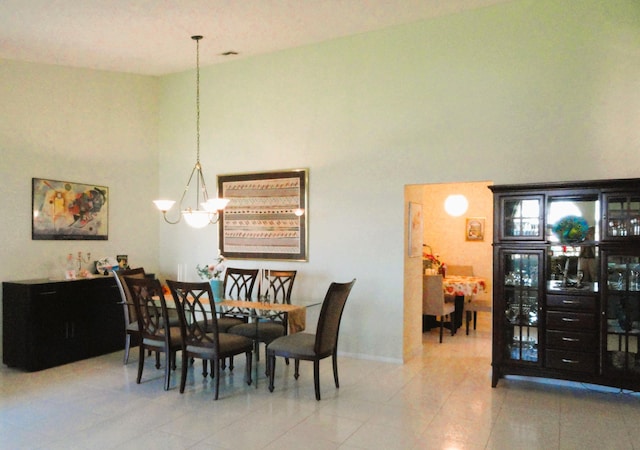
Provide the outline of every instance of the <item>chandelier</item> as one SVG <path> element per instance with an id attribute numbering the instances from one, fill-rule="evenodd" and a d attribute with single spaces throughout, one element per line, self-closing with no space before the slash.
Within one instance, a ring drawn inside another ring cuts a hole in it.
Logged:
<path id="1" fill-rule="evenodd" d="M 196 115 L 197 140 L 196 143 L 196 162 L 192 170 L 185 188 L 180 199 L 179 206 L 181 213 L 176 220 L 171 220 L 167 217 L 167 213 L 176 202 L 172 200 L 154 200 L 154 204 L 162 212 L 164 220 L 170 224 L 178 224 L 183 217 L 188 225 L 195 228 L 202 228 L 208 225 L 217 223 L 220 217 L 220 213 L 226 206 L 229 200 L 222 198 L 209 198 L 200 161 L 200 75 L 199 42 L 203 37 L 198 35 L 190 37 L 196 41 Z M 196 184 L 195 207 L 189 206 L 183 208 L 183 203 L 193 180 Z"/>

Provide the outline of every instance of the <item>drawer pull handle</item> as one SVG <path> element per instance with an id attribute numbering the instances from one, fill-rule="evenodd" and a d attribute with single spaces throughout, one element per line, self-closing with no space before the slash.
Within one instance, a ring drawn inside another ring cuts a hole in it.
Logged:
<path id="1" fill-rule="evenodd" d="M 568 342 L 578 342 L 581 340 L 577 338 L 562 337 L 562 340 Z"/>
<path id="2" fill-rule="evenodd" d="M 563 300 L 562 302 L 563 304 L 567 304 L 570 305 L 579 303 L 578 301 L 572 300 Z"/>
<path id="3" fill-rule="evenodd" d="M 563 363 L 572 364 L 578 364 L 579 362 L 579 361 L 568 359 L 563 358 L 562 361 Z"/>
<path id="4" fill-rule="evenodd" d="M 572 318 L 568 318 L 564 317 L 563 316 L 562 321 L 567 322 L 579 322 L 580 320 L 581 319 Z"/>

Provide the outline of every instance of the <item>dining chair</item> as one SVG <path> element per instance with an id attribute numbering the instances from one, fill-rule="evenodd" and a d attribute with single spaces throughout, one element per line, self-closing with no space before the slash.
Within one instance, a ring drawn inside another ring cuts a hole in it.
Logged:
<path id="1" fill-rule="evenodd" d="M 346 283 L 331 283 L 323 301 L 315 334 L 302 332 L 280 337 L 268 344 L 266 349 L 269 380 L 269 391 L 273 393 L 276 361 L 275 356 L 294 359 L 294 378 L 299 379 L 299 364 L 300 360 L 314 361 L 314 385 L 316 401 L 320 399 L 319 361 L 331 355 L 333 363 L 333 371 L 335 386 L 339 388 L 337 357 L 338 337 L 342 314 L 348 297 L 356 279 L 350 282 Z"/>
<path id="2" fill-rule="evenodd" d="M 469 265 L 447 265 L 447 275 L 469 276 L 474 276 L 473 266 Z"/>
<path id="3" fill-rule="evenodd" d="M 123 361 L 125 366 L 128 362 L 131 344 L 133 338 L 136 345 L 138 344 L 140 335 L 137 318 L 130 291 L 123 280 L 124 276 L 143 278 L 145 274 L 144 268 L 139 268 L 114 271 L 114 278 L 120 294 L 122 302 L 124 314 L 125 342 L 125 349 Z"/>
<path id="4" fill-rule="evenodd" d="M 423 315 L 430 315 L 439 317 L 440 334 L 439 341 L 442 344 L 443 338 L 444 318 L 448 316 L 451 329 L 451 335 L 455 335 L 455 327 L 453 321 L 453 314 L 455 310 L 455 303 L 445 301 L 445 296 L 443 288 L 443 280 L 442 275 L 423 275 Z"/>
<path id="5" fill-rule="evenodd" d="M 469 300 L 464 302 L 464 312 L 466 327 L 466 335 L 469 335 L 469 328 L 471 320 L 473 314 L 473 329 L 476 330 L 477 320 L 477 312 L 492 312 L 492 302 L 490 298 L 484 298 L 473 295 Z"/>
<path id="6" fill-rule="evenodd" d="M 288 320 L 288 314 L 284 312 L 276 315 L 273 318 L 260 320 L 256 323 L 245 323 L 233 326 L 228 331 L 229 333 L 244 336 L 253 340 L 254 344 L 254 351 L 256 355 L 256 360 L 259 361 L 259 345 L 261 342 L 267 344 L 279 337 L 287 334 Z M 291 304 L 291 294 L 297 270 L 269 270 L 261 280 L 264 281 L 264 287 L 261 283 L 258 288 L 258 300 L 267 295 L 270 303 L 281 304 Z"/>
<path id="7" fill-rule="evenodd" d="M 247 337 L 220 332 L 218 328 L 218 319 L 216 314 L 212 311 L 213 299 L 210 283 L 206 282 L 182 282 L 167 280 L 167 284 L 173 297 L 180 321 L 182 341 L 182 365 L 180 387 L 180 393 L 184 393 L 186 382 L 189 359 L 197 358 L 207 361 L 211 361 L 214 384 L 214 400 L 218 399 L 219 395 L 220 373 L 220 361 L 227 357 L 244 353 L 246 357 L 245 378 L 248 385 L 252 384 L 251 372 L 253 341 Z"/>
<path id="8" fill-rule="evenodd" d="M 253 290 L 258 277 L 259 269 L 245 269 L 228 267 L 225 272 L 223 286 L 224 298 L 234 300 L 243 300 L 248 301 L 252 300 Z M 231 313 L 221 313 L 218 318 L 218 326 L 220 331 L 227 332 L 231 327 L 248 322 L 246 316 L 238 316 Z M 233 370 L 233 357 L 229 357 L 229 364 L 230 370 Z M 227 367 L 223 361 L 222 368 Z"/>
<path id="9" fill-rule="evenodd" d="M 143 278 L 134 278 L 125 276 L 124 280 L 132 296 L 133 303 L 136 311 L 138 325 L 141 338 L 138 367 L 137 383 L 140 384 L 144 366 L 145 350 L 160 352 L 165 354 L 165 377 L 164 389 L 169 390 L 171 368 L 175 369 L 176 352 L 182 348 L 180 327 L 170 326 L 169 315 L 161 284 L 157 279 Z M 160 308 L 156 303 L 160 302 Z"/>

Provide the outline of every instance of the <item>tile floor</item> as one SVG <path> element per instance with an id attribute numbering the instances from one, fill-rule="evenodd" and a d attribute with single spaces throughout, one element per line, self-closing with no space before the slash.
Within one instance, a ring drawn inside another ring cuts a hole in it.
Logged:
<path id="1" fill-rule="evenodd" d="M 333 387 L 330 359 L 321 363 L 322 402 L 314 399 L 311 363 L 301 363 L 301 379 L 293 380 L 293 367 L 278 361 L 275 393 L 269 393 L 264 375 L 256 388 L 242 383 L 243 367 L 239 360 L 233 374 L 223 374 L 220 400 L 213 402 L 210 381 L 203 381 L 199 363 L 192 369 L 186 392 L 181 396 L 176 387 L 180 371 L 175 371 L 170 392 L 163 391 L 162 370 L 157 371 L 150 362 L 145 368 L 142 385 L 135 384 L 138 351 L 127 366 L 122 366 L 121 352 L 35 373 L 26 373 L 2 367 L 0 371 L 0 449 L 342 449 L 640 449 L 640 395 L 600 387 L 508 377 L 493 390 L 490 385 L 490 337 L 488 322 L 480 322 L 478 331 L 467 336 L 462 332 L 453 337 L 446 335 L 443 344 L 437 344 L 437 331 L 424 334 L 424 354 L 407 364 L 401 365 L 339 357 L 341 389 Z"/>

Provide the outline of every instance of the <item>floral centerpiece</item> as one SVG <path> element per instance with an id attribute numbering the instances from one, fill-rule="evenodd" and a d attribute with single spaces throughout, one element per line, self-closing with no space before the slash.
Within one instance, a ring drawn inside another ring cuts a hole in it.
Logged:
<path id="1" fill-rule="evenodd" d="M 214 298 L 217 303 L 223 300 L 223 285 L 221 277 L 226 268 L 223 255 L 219 254 L 214 263 L 205 265 L 204 268 L 197 264 L 196 268 L 197 272 L 201 279 L 205 280 L 209 280 Z"/>
<path id="2" fill-rule="evenodd" d="M 220 253 L 216 259 L 215 263 L 206 265 L 202 268 L 199 264 L 195 267 L 200 278 L 204 280 L 210 280 L 215 279 L 220 280 L 222 275 L 226 268 L 224 263 L 225 259 Z"/>

